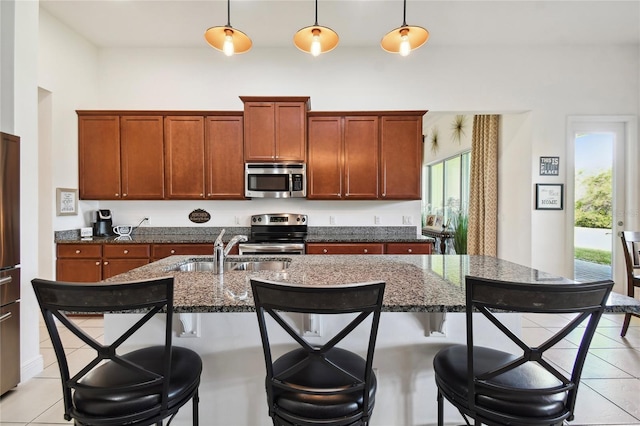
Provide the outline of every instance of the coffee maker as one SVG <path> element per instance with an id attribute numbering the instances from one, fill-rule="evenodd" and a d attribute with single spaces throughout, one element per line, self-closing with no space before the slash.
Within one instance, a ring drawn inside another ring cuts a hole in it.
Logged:
<path id="1" fill-rule="evenodd" d="M 113 225 L 111 211 L 107 209 L 96 210 L 96 219 L 93 225 L 93 235 L 100 237 L 107 237 L 115 235 L 113 231 Z"/>

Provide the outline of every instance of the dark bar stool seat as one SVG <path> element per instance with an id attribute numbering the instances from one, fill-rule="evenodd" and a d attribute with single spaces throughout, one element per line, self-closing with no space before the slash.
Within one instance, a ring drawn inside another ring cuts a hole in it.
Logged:
<path id="1" fill-rule="evenodd" d="M 175 416 L 180 408 L 188 402 L 193 400 L 193 424 L 198 426 L 198 391 L 202 367 L 201 357 L 190 349 L 172 346 L 173 288 L 173 277 L 152 280 L 110 284 L 89 284 L 67 283 L 35 279 L 32 282 L 57 358 L 63 387 L 64 417 L 67 421 L 73 419 L 76 425 L 162 425 L 163 419 Z M 141 318 L 112 343 L 104 345 L 89 336 L 69 317 L 68 313 L 104 313 L 108 312 L 133 312 L 143 314 Z M 164 345 L 147 347 L 121 354 L 118 349 L 128 338 L 160 312 L 165 313 Z M 72 377 L 67 356 L 58 328 L 57 321 L 96 351 L 96 357 Z"/>
<path id="2" fill-rule="evenodd" d="M 438 395 L 438 425 L 443 426 L 443 397 L 458 409 L 468 425 L 470 417 L 478 425 L 562 425 L 565 420 L 572 420 L 582 370 L 589 346 L 613 285 L 613 281 L 567 284 L 530 284 L 499 281 L 467 276 L 465 280 L 466 292 L 467 345 L 454 345 L 440 350 L 436 355 L 433 362 Z M 560 331 L 539 345 L 528 345 L 518 337 L 493 313 L 497 311 L 560 314 L 571 317 Z M 493 348 L 474 345 L 474 334 L 482 331 L 478 327 L 474 330 L 474 317 L 480 313 L 522 350 L 516 354 Z M 580 332 L 582 337 L 569 374 L 564 373 L 545 360 L 545 352 L 582 325 Z"/>
<path id="3" fill-rule="evenodd" d="M 377 384 L 372 364 L 385 284 L 381 282 L 336 286 L 317 286 L 309 287 L 252 279 L 251 283 L 263 345 L 266 369 L 266 390 L 269 413 L 274 425 L 367 425 L 373 412 Z M 339 329 L 337 333 L 323 338 L 323 343 L 310 342 L 310 338 L 303 337 L 289 317 L 291 313 L 317 314 L 333 316 L 350 315 L 347 325 Z M 283 328 L 299 347 L 286 352 L 273 360 L 269 329 L 274 328 Z M 363 356 L 337 345 L 344 344 L 350 334 L 359 327 L 367 331 L 367 343 L 361 343 Z"/>

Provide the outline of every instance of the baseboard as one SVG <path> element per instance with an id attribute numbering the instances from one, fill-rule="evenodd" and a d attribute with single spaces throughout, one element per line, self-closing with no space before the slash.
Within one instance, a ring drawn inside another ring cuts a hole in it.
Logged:
<path id="1" fill-rule="evenodd" d="M 22 383 L 34 377 L 42 372 L 44 368 L 44 360 L 42 355 L 38 353 L 38 355 L 22 365 L 21 368 L 21 383 Z"/>

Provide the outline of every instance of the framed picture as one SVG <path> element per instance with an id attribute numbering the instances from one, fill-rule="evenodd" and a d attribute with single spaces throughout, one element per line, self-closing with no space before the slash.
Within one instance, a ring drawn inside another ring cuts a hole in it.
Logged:
<path id="1" fill-rule="evenodd" d="M 56 188 L 56 212 L 57 216 L 76 215 L 78 214 L 78 189 L 62 188 Z"/>
<path id="2" fill-rule="evenodd" d="M 444 218 L 440 215 L 436 215 L 433 226 L 437 228 L 442 228 L 444 223 L 443 222 Z"/>
<path id="3" fill-rule="evenodd" d="M 434 215 L 428 215 L 426 219 L 426 226 L 427 226 L 431 227 L 435 225 L 434 224 L 436 216 Z"/>
<path id="4" fill-rule="evenodd" d="M 536 184 L 536 210 L 563 210 L 563 184 Z"/>

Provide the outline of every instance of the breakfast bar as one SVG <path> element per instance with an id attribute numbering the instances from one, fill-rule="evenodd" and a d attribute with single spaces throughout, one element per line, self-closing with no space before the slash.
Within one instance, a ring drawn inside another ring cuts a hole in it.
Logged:
<path id="1" fill-rule="evenodd" d="M 573 283 L 571 280 L 493 257 L 458 255 L 314 255 L 292 256 L 228 256 L 228 264 L 243 265 L 240 269 L 230 269 L 219 275 L 194 266 L 212 262 L 211 256 L 170 256 L 111 278 L 107 282 L 129 281 L 172 275 L 175 280 L 174 302 L 176 314 L 174 345 L 191 347 L 203 357 L 204 368 L 200 390 L 200 414 L 207 424 L 269 425 L 264 387 L 264 363 L 259 332 L 251 295 L 249 277 L 255 277 L 303 285 L 334 285 L 381 280 L 387 282 L 374 362 L 379 386 L 371 425 L 422 425 L 435 423 L 436 395 L 432 364 L 433 356 L 442 346 L 465 341 L 465 303 L 464 284 L 466 275 L 528 283 Z M 338 325 L 325 318 L 291 317 L 302 333 L 322 335 Z M 640 304 L 637 300 L 612 292 L 607 305 L 607 313 L 640 312 Z M 105 341 L 136 319 L 136 314 L 114 314 L 105 315 Z M 154 344 L 161 339 L 161 328 L 153 325 L 134 336 L 132 345 Z M 478 337 L 477 344 L 502 345 L 499 334 L 491 330 L 488 325 Z M 521 315 L 512 313 L 501 313 L 516 330 L 521 329 Z M 189 409 L 174 419 L 174 425 L 190 424 Z M 445 419 L 450 422 L 460 421 L 456 411 L 446 406 Z M 259 270 L 259 262 L 268 262 L 282 267 Z M 281 348 L 287 350 L 287 340 L 282 335 Z"/>

